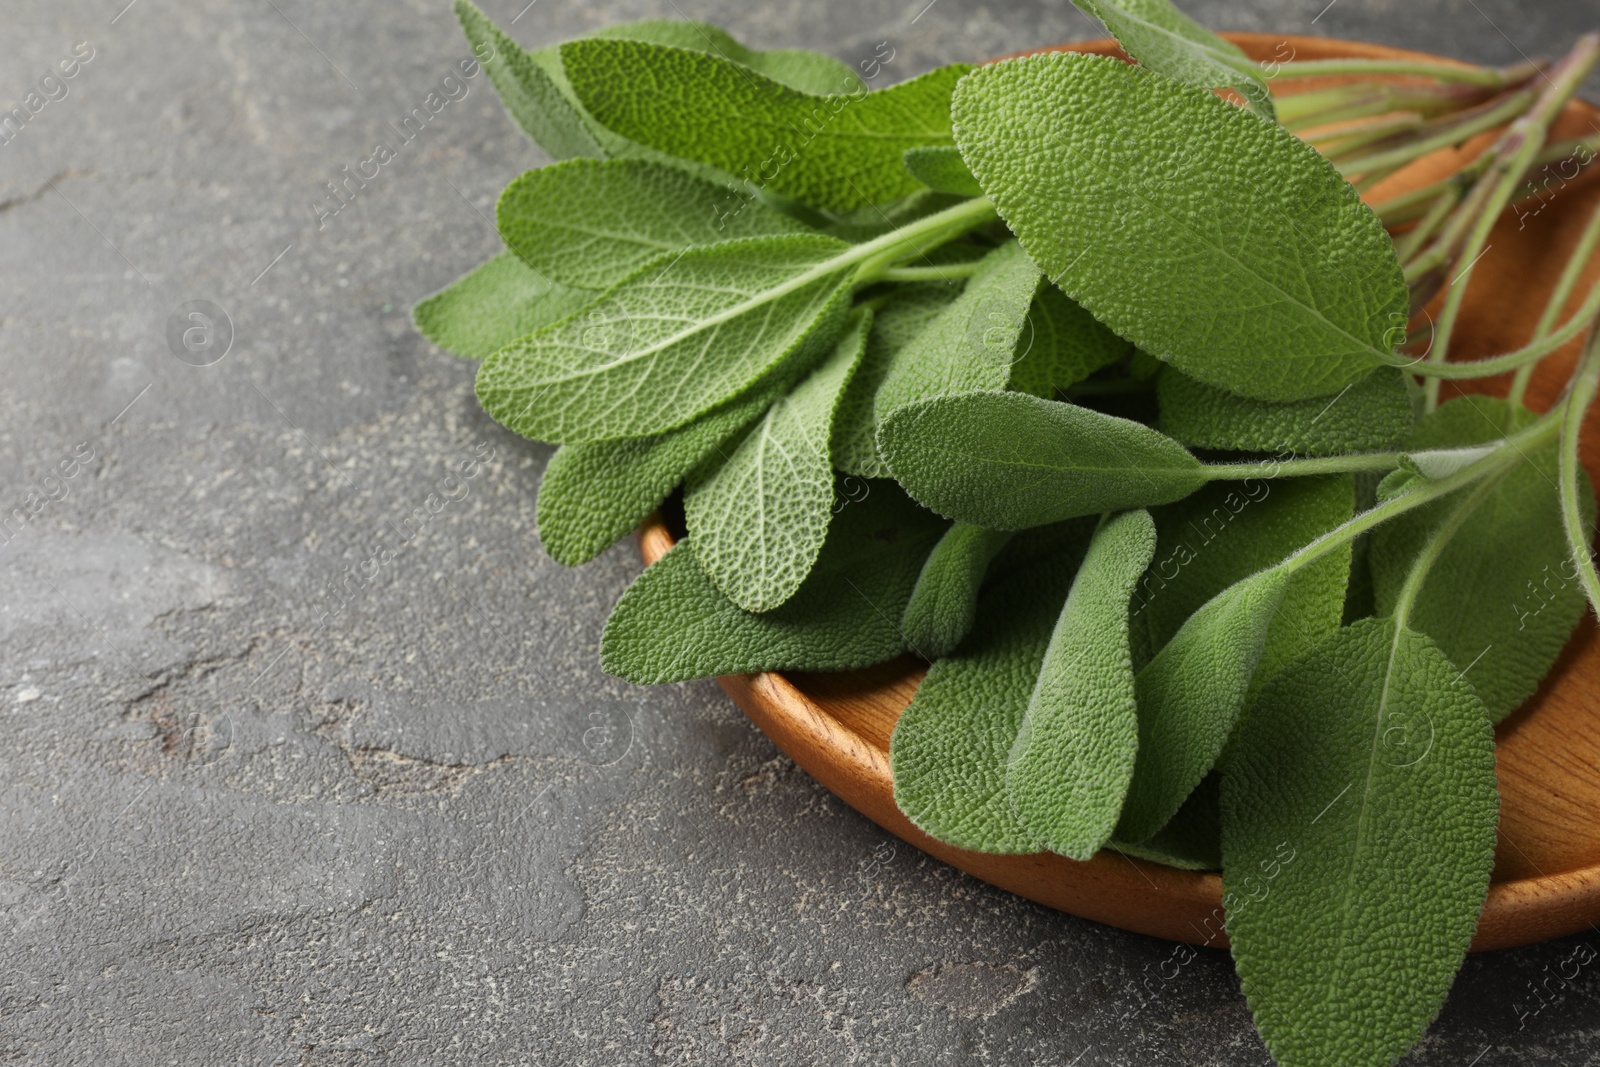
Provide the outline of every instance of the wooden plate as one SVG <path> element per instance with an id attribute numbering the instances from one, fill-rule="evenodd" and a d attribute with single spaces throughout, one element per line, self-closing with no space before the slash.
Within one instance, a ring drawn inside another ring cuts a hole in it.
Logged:
<path id="1" fill-rule="evenodd" d="M 1084 863 L 1047 853 L 1002 857 L 954 848 L 924 835 L 900 813 L 893 800 L 888 748 L 891 731 L 925 672 L 925 664 L 908 656 L 865 670 L 840 673 L 770 673 L 722 677 L 718 681 L 755 724 L 801 767 L 852 807 L 907 842 L 991 884 L 1063 911 L 1145 934 L 1216 947 L 1225 946 L 1220 875 L 1177 870 L 1105 850 Z M 1594 713 L 1600 678 L 1600 648 L 1592 615 L 1587 616 L 1533 700 L 1499 726 L 1497 766 L 1502 805 L 1493 881 L 1472 949 L 1510 948 L 1600 925 L 1600 717 Z M 1539 203 L 1500 224 L 1471 278 L 1471 296 L 1457 330 L 1457 358 L 1469 359 L 1510 350 L 1525 343 L 1588 212 L 1600 205 L 1600 167 L 1592 167 L 1573 182 L 1552 169 Z M 1416 53 L 1349 41 L 1239 33 L 1229 37 L 1258 61 L 1347 57 L 1433 59 Z M 1437 179 L 1477 153 L 1493 136 L 1484 135 L 1457 151 L 1444 151 L 1419 161 L 1372 190 L 1375 201 Z M 1528 393 L 1529 406 L 1541 411 L 1554 401 L 1577 359 L 1577 342 L 1544 362 Z M 1577 101 L 1567 108 L 1551 136 L 1562 140 L 1600 130 L 1600 110 Z M 651 564 L 672 545 L 672 534 L 658 515 L 638 531 L 642 556 Z M 1589 415 L 1583 461 L 1592 475 L 1600 476 L 1600 412 Z M 1600 277 L 1599 256 L 1574 294 L 1569 315 Z M 1061 49 L 1116 54 L 1112 42 L 1092 42 Z M 1296 92 L 1325 86 L 1341 78 L 1296 81 Z M 1484 384 L 1482 391 L 1504 390 L 1504 379 Z"/>

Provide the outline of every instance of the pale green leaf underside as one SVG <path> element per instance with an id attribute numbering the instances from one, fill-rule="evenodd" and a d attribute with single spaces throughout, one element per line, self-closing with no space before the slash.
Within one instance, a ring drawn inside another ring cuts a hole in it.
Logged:
<path id="1" fill-rule="evenodd" d="M 455 11 L 468 39 L 479 55 L 485 47 L 492 48 L 492 56 L 483 66 L 508 113 L 524 132 L 555 160 L 577 157 L 603 158 L 607 153 L 583 116 L 544 66 L 496 27 L 470 0 L 456 0 Z"/>
<path id="2" fill-rule="evenodd" d="M 947 525 L 906 498 L 892 482 L 875 482 L 866 498 L 843 509 L 834 521 L 815 568 L 793 598 L 772 612 L 752 613 L 741 610 L 718 591 L 694 557 L 691 541 L 682 541 L 632 583 L 608 619 L 601 641 L 601 667 L 636 684 L 653 684 L 719 675 L 775 670 L 848 670 L 884 661 L 905 650 L 898 622 L 926 555 Z"/>
<path id="3" fill-rule="evenodd" d="M 850 266 L 841 255 L 848 245 L 816 234 L 747 239 L 694 249 L 654 260 L 581 311 L 499 351 L 481 365 L 476 390 L 485 410 L 509 429 L 533 439 L 566 443 L 652 435 L 683 425 L 788 360 L 804 360 L 832 341 L 845 308 Z"/>
<path id="4" fill-rule="evenodd" d="M 1040 842 L 1018 821 L 1005 792 L 1005 765 L 1039 674 L 1053 630 L 1092 530 L 1093 520 L 1080 521 L 1018 535 L 993 563 L 996 580 L 982 592 L 972 636 L 956 653 L 935 661 L 893 729 L 889 750 L 897 805 L 915 825 L 935 838 L 963 848 L 996 853 L 1039 852 Z"/>
<path id="5" fill-rule="evenodd" d="M 904 153 L 904 166 L 916 179 L 934 191 L 967 197 L 982 196 L 982 190 L 962 159 L 959 150 L 953 145 L 910 148 Z"/>
<path id="6" fill-rule="evenodd" d="M 767 612 L 790 599 L 810 571 L 824 542 L 833 508 L 834 478 L 828 450 L 833 417 L 841 394 L 861 356 L 871 314 L 858 314 L 830 355 L 788 394 L 780 399 L 721 457 L 713 457 L 688 479 L 685 496 L 686 522 L 697 560 L 722 593 L 746 611 Z"/>
<path id="7" fill-rule="evenodd" d="M 540 539 L 549 556 L 570 567 L 591 560 L 649 516 L 692 470 L 764 411 L 787 389 L 789 377 L 776 377 L 736 399 L 723 404 L 685 426 L 656 436 L 562 445 L 551 458 L 541 478 L 537 500 L 537 520 Z"/>
<path id="8" fill-rule="evenodd" d="M 1430 636 L 1464 672 L 1495 721 L 1506 717 L 1531 696 L 1561 651 L 1584 610 L 1584 600 L 1561 529 L 1555 443 L 1524 452 L 1526 459 L 1502 479 L 1452 536 L 1423 582 L 1410 613 L 1409 626 Z M 1506 401 L 1472 395 L 1451 400 L 1421 422 L 1411 443 L 1416 449 L 1474 450 L 1530 423 L 1535 416 L 1523 409 L 1512 418 Z M 1378 611 L 1390 612 L 1418 551 L 1461 501 L 1452 496 L 1402 516 L 1374 530 L 1369 557 Z M 1594 525 L 1594 489 L 1584 481 L 1585 524 Z"/>
<path id="9" fill-rule="evenodd" d="M 507 186 L 497 202 L 497 226 L 507 245 L 530 266 L 563 285 L 592 289 L 606 289 L 660 256 L 729 239 L 806 232 L 801 224 L 759 202 L 734 196 L 728 190 L 668 166 L 647 161 L 576 159 L 527 172 Z"/>
<path id="10" fill-rule="evenodd" d="M 567 75 L 579 98 L 600 123 L 623 136 L 671 154 L 698 161 L 822 209 L 845 210 L 906 195 L 921 187 L 901 163 L 904 151 L 917 146 L 951 144 L 949 98 L 956 81 L 969 69 L 965 64 L 942 68 L 882 90 L 823 95 L 806 94 L 710 54 L 637 42 L 593 39 L 570 42 L 561 48 Z"/>
<path id="11" fill-rule="evenodd" d="M 594 299 L 595 293 L 564 287 L 526 266 L 513 254 L 507 251 L 492 258 L 440 291 L 415 305 L 412 318 L 419 332 L 444 350 L 465 358 L 482 359 L 530 332 L 570 314 Z"/>
<path id="12" fill-rule="evenodd" d="M 1259 67 L 1238 48 L 1191 20 L 1167 0 L 1074 0 L 1076 5 L 1105 24 L 1127 54 L 1155 72 L 1201 88 L 1233 87 L 1269 119 L 1274 113 L 1271 98 Z"/>
<path id="13" fill-rule="evenodd" d="M 1208 93 L 1109 58 L 1053 52 L 980 67 L 961 82 L 953 102 L 957 139 L 966 162 L 1028 252 L 1052 280 L 1118 334 L 1199 380 L 1257 399 L 1287 401 L 1334 393 L 1392 358 L 1391 330 L 1407 322 L 1408 296 L 1396 256 L 1381 223 L 1327 161 L 1291 134 Z"/>
<path id="14" fill-rule="evenodd" d="M 957 522 L 947 531 L 926 561 L 903 617 L 902 624 L 908 648 L 929 662 L 948 654 L 956 648 L 971 630 L 976 615 L 978 598 L 990 563 L 1013 536 L 1010 531 L 995 531 Z"/>
<path id="15" fill-rule="evenodd" d="M 1175 442 L 1144 425 L 1088 409 L 1019 393 L 980 392 L 933 398 L 895 410 L 879 429 L 879 451 L 898 480 L 914 498 L 946 517 L 995 529 L 1020 529 L 1087 514 L 1165 503 L 1185 497 L 1207 482 L 1201 463 Z"/>
<path id="16" fill-rule="evenodd" d="M 1009 383 L 1041 275 L 1018 243 L 1010 240 L 987 255 L 959 295 L 938 314 L 937 318 L 894 355 L 875 397 L 875 416 L 880 423 L 894 410 L 912 402 L 950 393 L 1005 389 Z"/>
<path id="17" fill-rule="evenodd" d="M 1108 520 L 1097 531 L 1056 624 L 1037 681 L 1010 752 L 1005 777 L 1007 793 L 1021 823 L 1049 850 L 1085 861 L 1108 840 L 1116 824 L 1134 768 L 1138 734 L 1133 673 L 1129 647 L 1129 600 L 1135 583 L 1150 562 L 1156 543 L 1155 527 L 1147 511 L 1129 511 Z"/>
<path id="18" fill-rule="evenodd" d="M 1413 1045 L 1437 1013 L 1466 952 L 1488 887 L 1496 838 L 1497 797 L 1492 734 L 1485 709 L 1455 665 L 1427 638 L 1384 619 L 1365 619 L 1331 634 L 1267 686 L 1250 709 L 1231 748 L 1222 786 L 1224 891 L 1235 903 L 1226 918 L 1234 959 L 1258 1029 L 1277 1062 L 1288 1067 L 1386 1067 Z"/>
<path id="19" fill-rule="evenodd" d="M 1160 412 L 1157 428 L 1190 447 L 1223 450 L 1281 452 L 1318 456 L 1391 449 L 1407 438 L 1414 423 L 1412 402 L 1401 371 L 1381 368 L 1336 395 L 1282 403 L 1253 400 L 1201 382 L 1167 366 L 1156 380 Z"/>
<path id="20" fill-rule="evenodd" d="M 870 478 L 886 478 L 891 475 L 877 452 L 875 406 L 877 392 L 901 352 L 961 291 L 960 287 L 938 282 L 905 284 L 897 288 L 878 308 L 869 331 L 866 352 L 835 417 L 832 445 L 833 462 L 840 471 Z"/>

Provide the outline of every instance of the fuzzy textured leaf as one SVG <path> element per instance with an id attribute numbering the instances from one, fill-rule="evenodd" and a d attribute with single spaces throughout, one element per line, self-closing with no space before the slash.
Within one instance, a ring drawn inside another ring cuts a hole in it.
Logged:
<path id="1" fill-rule="evenodd" d="M 542 476 L 536 504 L 539 536 L 547 553 L 563 565 L 574 566 L 593 559 L 651 514 L 692 470 L 766 410 L 789 387 L 789 377 L 777 377 L 736 399 L 727 402 L 680 428 L 649 437 L 563 445 L 553 454 Z"/>
<path id="2" fill-rule="evenodd" d="M 998 853 L 1038 852 L 1042 846 L 1017 818 L 1005 792 L 1005 766 L 1036 683 L 1057 620 L 1091 535 L 1094 520 L 1075 521 L 1018 535 L 995 560 L 996 581 L 981 593 L 972 637 L 956 653 L 935 661 L 894 727 L 889 748 L 896 803 L 915 825 L 939 840 L 967 849 Z"/>
<path id="3" fill-rule="evenodd" d="M 1400 370 L 1379 369 L 1335 396 L 1280 403 L 1254 400 L 1206 384 L 1166 366 L 1156 380 L 1160 411 L 1158 429 L 1190 447 L 1221 450 L 1254 451 L 1320 456 L 1391 449 L 1409 437 L 1414 422 L 1412 401 Z"/>
<path id="4" fill-rule="evenodd" d="M 1378 612 L 1390 613 L 1419 551 L 1436 535 L 1449 539 L 1425 578 L 1410 612 L 1409 626 L 1428 635 L 1464 671 L 1495 722 L 1505 717 L 1530 697 L 1559 654 L 1584 611 L 1585 598 L 1572 565 L 1561 526 L 1556 445 L 1523 450 L 1526 459 L 1501 478 L 1454 530 L 1444 528 L 1464 495 L 1458 493 L 1401 516 L 1372 532 L 1370 563 Z M 1449 401 L 1423 420 L 1411 442 L 1412 448 L 1473 451 L 1533 422 L 1534 415 L 1524 409 L 1512 415 L 1506 400 L 1469 395 Z M 1583 488 L 1584 522 L 1592 528 L 1595 517 L 1594 492 L 1585 478 Z"/>
<path id="5" fill-rule="evenodd" d="M 904 154 L 904 166 L 916 179 L 934 191 L 966 197 L 982 196 L 982 190 L 962 159 L 959 150 L 953 145 L 910 148 Z"/>
<path id="6" fill-rule="evenodd" d="M 995 529 L 1018 529 L 1105 511 L 1166 503 L 1187 496 L 1208 481 L 1201 463 L 1178 444 L 1143 425 L 1088 409 L 1019 393 L 976 392 L 935 398 L 899 408 L 881 425 L 878 449 L 897 479 L 914 498 L 946 517 Z"/>
<path id="7" fill-rule="evenodd" d="M 896 353 L 875 395 L 875 415 L 880 424 L 891 411 L 915 401 L 951 393 L 1005 389 L 1010 381 L 1024 332 L 1032 343 L 1028 314 L 1043 276 L 1017 242 L 1009 241 L 987 255 L 962 292 L 938 314 L 936 320 Z"/>
<path id="8" fill-rule="evenodd" d="M 1332 633 L 1265 688 L 1242 722 L 1224 771 L 1222 798 L 1223 886 L 1232 953 L 1259 1032 L 1282 1067 L 1388 1067 L 1417 1040 L 1437 1013 L 1466 952 L 1487 892 L 1493 860 L 1498 806 L 1492 733 L 1485 709 L 1459 670 L 1429 638 L 1384 619 L 1366 619 Z"/>
<path id="9" fill-rule="evenodd" d="M 845 670 L 867 666 L 896 656 L 905 649 L 898 623 L 927 553 L 947 525 L 909 500 L 892 482 L 874 482 L 868 497 L 843 509 L 832 525 L 815 568 L 794 597 L 773 612 L 752 613 L 741 610 L 717 590 L 695 558 L 690 540 L 680 542 L 631 584 L 609 617 L 600 643 L 603 669 L 637 684 L 655 684 L 725 674 L 778 670 Z"/>
<path id="10" fill-rule="evenodd" d="M 760 202 L 736 200 L 737 210 L 728 210 L 728 191 L 670 166 L 647 161 L 576 159 L 526 172 L 506 187 L 497 204 L 497 227 L 508 246 L 529 266 L 563 285 L 591 289 L 606 289 L 659 256 L 731 239 L 807 232 L 803 225 Z"/>
<path id="11" fill-rule="evenodd" d="M 417 331 L 444 350 L 465 358 L 484 359 L 500 348 L 575 311 L 594 299 L 594 293 L 560 285 L 522 263 L 515 255 L 507 251 L 492 258 L 439 292 L 418 303 L 412 312 Z"/>
<path id="12" fill-rule="evenodd" d="M 970 631 L 976 616 L 979 594 L 991 562 L 1013 536 L 1010 531 L 995 531 L 957 522 L 945 534 L 926 561 L 903 617 L 902 624 L 908 648 L 923 658 L 932 661 L 948 654 L 956 648 Z"/>
<path id="13" fill-rule="evenodd" d="M 804 363 L 831 344 L 843 322 L 851 264 L 840 255 L 849 245 L 817 234 L 748 239 L 697 248 L 653 261 L 576 314 L 503 349 L 483 363 L 477 379 L 477 394 L 485 410 L 509 429 L 530 438 L 564 443 L 652 435 L 683 425 L 791 359 Z"/>
<path id="14" fill-rule="evenodd" d="M 1147 511 L 1129 511 L 1111 518 L 1097 531 L 1056 624 L 1037 681 L 1008 759 L 1005 779 L 1007 792 L 1022 824 L 1052 851 L 1085 861 L 1111 838 L 1134 769 L 1138 732 L 1133 673 L 1129 648 L 1129 601 L 1135 583 L 1149 563 L 1156 545 L 1155 527 Z"/>
<path id="15" fill-rule="evenodd" d="M 1107 57 L 1053 53 L 1015 59 L 979 68 L 961 82 L 953 103 L 958 142 L 969 167 L 1027 251 L 1053 281 L 1118 334 L 1201 381 L 1257 399 L 1287 401 L 1337 392 L 1388 360 L 1409 308 L 1407 290 L 1392 245 L 1380 222 L 1333 166 L 1292 134 L 1205 92 Z"/>
<path id="16" fill-rule="evenodd" d="M 912 147 L 951 144 L 949 101 L 955 82 L 970 69 L 966 64 L 945 67 L 869 94 L 859 83 L 848 92 L 817 96 L 797 90 L 710 54 L 634 41 L 586 39 L 563 44 L 561 54 L 570 83 L 588 111 L 613 132 L 672 155 L 692 159 L 820 208 L 843 211 L 911 194 L 921 186 L 902 165 L 903 152 Z"/>
<path id="17" fill-rule="evenodd" d="M 720 460 L 702 465 L 686 484 L 685 515 L 696 558 L 718 589 L 743 609 L 756 612 L 770 611 L 791 598 L 811 570 L 826 536 L 834 500 L 834 476 L 828 453 L 831 428 L 838 401 L 862 354 L 870 313 L 858 313 L 830 355 L 788 394 L 777 401 Z"/>
<path id="18" fill-rule="evenodd" d="M 1057 389 L 1064 389 L 1083 380 L 1128 354 L 1131 346 L 1104 326 L 1055 286 L 1042 284 L 1029 311 L 1023 336 L 1018 340 L 1009 388 L 1049 399 L 1053 398 Z"/>
<path id="19" fill-rule="evenodd" d="M 836 414 L 832 445 L 833 461 L 838 470 L 868 478 L 888 478 L 890 470 L 877 453 L 875 406 L 877 391 L 902 351 L 959 295 L 961 289 L 939 282 L 905 284 L 893 291 L 876 311 L 868 335 L 866 352 Z"/>
<path id="20" fill-rule="evenodd" d="M 1155 72 L 1201 88 L 1233 87 L 1267 118 L 1274 116 L 1271 98 L 1259 67 L 1240 49 L 1191 20 L 1167 0 L 1073 0 L 1078 7 L 1102 22 L 1127 54 Z"/>

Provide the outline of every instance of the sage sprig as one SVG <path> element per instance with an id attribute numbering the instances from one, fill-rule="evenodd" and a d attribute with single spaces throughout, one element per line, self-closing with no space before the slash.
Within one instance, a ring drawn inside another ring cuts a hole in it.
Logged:
<path id="1" fill-rule="evenodd" d="M 1080 0 L 1134 62 L 1065 52 L 941 69 L 880 88 L 833 58 L 799 50 L 752 51 L 713 25 L 637 22 L 529 53 L 464 0 L 455 7 L 511 117 L 554 162 L 511 180 L 496 209 L 505 251 L 415 308 L 417 329 L 446 350 L 479 361 L 477 397 L 511 431 L 555 444 L 536 507 L 544 547 L 563 564 L 590 560 L 659 508 L 669 508 L 679 541 L 621 596 L 600 640 L 604 669 L 641 684 L 768 670 L 849 670 L 911 653 L 930 667 L 890 741 L 896 803 L 925 833 L 965 849 L 1088 856 L 1105 847 L 1179 867 L 1222 870 L 1230 938 L 1245 994 L 1270 1051 L 1285 1066 L 1390 1064 L 1421 1036 L 1443 1002 L 1485 898 L 1497 834 L 1492 725 L 1528 700 L 1600 588 L 1591 556 L 1595 492 L 1577 460 L 1578 436 L 1600 381 L 1600 289 L 1577 291 L 1600 240 L 1600 212 L 1576 244 L 1533 334 L 1513 351 L 1468 363 L 1445 359 L 1485 237 L 1548 155 L 1550 125 L 1600 58 L 1595 34 L 1557 61 L 1495 69 L 1405 60 L 1256 63 L 1161 0 Z M 1487 132 L 1493 144 L 1452 176 L 1369 207 L 1362 194 L 1413 161 Z M 1544 413 L 1523 406 L 1529 377 L 1545 357 L 1588 335 L 1563 397 Z M 1439 400 L 1438 381 L 1510 375 L 1509 396 Z M 1434 329 L 1414 313 L 1447 288 Z"/>

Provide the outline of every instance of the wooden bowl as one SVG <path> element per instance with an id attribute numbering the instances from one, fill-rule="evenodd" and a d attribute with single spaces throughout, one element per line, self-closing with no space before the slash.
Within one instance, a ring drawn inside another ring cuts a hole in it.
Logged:
<path id="1" fill-rule="evenodd" d="M 891 731 L 927 669 L 921 661 L 907 656 L 868 669 L 841 673 L 768 673 L 720 677 L 719 682 L 754 723 L 801 767 L 844 801 L 894 835 L 986 882 L 1059 910 L 1141 933 L 1213 947 L 1226 946 L 1219 874 L 1178 870 L 1105 850 L 1083 863 L 1052 854 L 992 855 L 954 848 L 925 835 L 903 816 L 894 802 L 888 752 Z M 1502 802 L 1494 877 L 1472 946 L 1484 950 L 1520 945 L 1576 932 L 1600 922 L 1600 718 L 1592 713 L 1600 677 L 1600 645 L 1589 613 L 1533 699 L 1498 727 L 1497 771 Z M 1456 357 L 1470 360 L 1525 344 L 1588 213 L 1600 204 L 1600 179 L 1587 171 L 1572 182 L 1549 182 L 1537 211 L 1501 221 L 1471 279 L 1472 291 L 1457 330 Z M 1437 59 L 1421 54 L 1351 41 L 1237 33 L 1228 37 L 1258 61 L 1347 57 Z M 1434 154 L 1392 176 L 1368 194 L 1374 202 L 1437 179 L 1477 153 L 1493 136 L 1486 133 L 1463 147 Z M 1555 400 L 1573 367 L 1579 344 L 1575 342 L 1543 363 L 1528 392 L 1529 407 L 1542 411 Z M 1600 110 L 1574 101 L 1555 126 L 1552 139 L 1576 138 L 1600 128 Z M 641 554 L 651 564 L 673 544 L 673 536 L 658 514 L 639 529 Z M 1592 476 L 1600 476 L 1600 408 L 1589 415 L 1583 459 Z M 1504 390 L 1504 378 L 1485 383 L 1445 383 L 1446 396 L 1465 390 Z M 1600 277 L 1599 256 L 1574 294 L 1569 315 Z M 1114 42 L 1102 41 L 1051 49 L 1117 54 Z M 1325 86 L 1343 79 L 1296 79 L 1296 92 Z"/>

